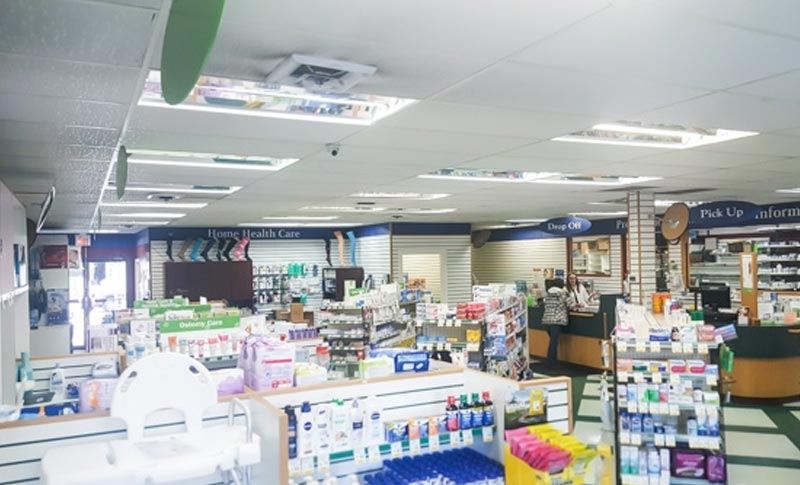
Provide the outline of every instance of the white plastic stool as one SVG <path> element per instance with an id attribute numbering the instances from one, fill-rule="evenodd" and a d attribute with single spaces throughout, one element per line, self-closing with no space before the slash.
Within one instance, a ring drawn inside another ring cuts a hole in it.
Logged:
<path id="1" fill-rule="evenodd" d="M 219 472 L 225 483 L 250 483 L 250 466 L 260 462 L 260 437 L 252 432 L 249 409 L 237 399 L 231 401 L 227 426 L 202 427 L 203 411 L 217 403 L 217 390 L 207 368 L 189 357 L 174 353 L 162 353 L 145 357 L 131 366 L 121 375 L 112 399 L 111 415 L 126 421 L 127 439 L 98 442 L 48 449 L 42 459 L 43 481 L 49 485 L 71 485 L 164 483 L 203 477 Z M 165 409 L 175 409 L 184 413 L 186 432 L 148 437 L 144 437 L 145 419 L 153 412 Z M 235 425 L 232 420 L 236 406 L 244 412 L 245 425 Z"/>

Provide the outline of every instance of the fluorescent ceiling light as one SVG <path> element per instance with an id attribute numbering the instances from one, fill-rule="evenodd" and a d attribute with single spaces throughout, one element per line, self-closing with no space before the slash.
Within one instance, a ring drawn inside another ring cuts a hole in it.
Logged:
<path id="1" fill-rule="evenodd" d="M 553 138 L 553 141 L 642 147 L 655 148 L 682 149 L 693 148 L 758 135 L 757 131 L 755 132 L 721 129 L 712 129 L 690 128 L 674 125 L 649 125 L 636 122 L 618 122 L 614 123 L 603 123 L 595 125 L 591 129 Z"/>
<path id="2" fill-rule="evenodd" d="M 339 216 L 332 215 L 334 216 L 266 216 L 261 218 L 264 220 L 278 220 L 301 221 L 326 221 L 335 220 L 339 218 Z"/>
<path id="3" fill-rule="evenodd" d="M 225 78 L 201 76 L 183 103 L 169 106 L 163 99 L 161 92 L 160 71 L 150 71 L 138 105 L 151 107 L 292 120 L 366 126 L 387 117 L 416 101 L 411 99 L 347 93 L 325 94 L 313 93 L 296 86 L 286 86 Z"/>
<path id="4" fill-rule="evenodd" d="M 394 209 L 390 209 L 391 212 L 406 214 L 419 215 L 426 215 L 443 214 L 455 212 L 458 209 L 452 208 L 421 208 L 417 209 L 413 208 L 396 208 Z"/>
<path id="5" fill-rule="evenodd" d="M 141 218 L 145 219 L 149 218 L 164 219 L 176 219 L 184 217 L 186 214 L 184 213 L 156 212 L 134 212 L 130 213 L 104 213 L 103 216 L 105 217 L 122 218 Z"/>
<path id="6" fill-rule="evenodd" d="M 796 188 L 784 189 L 779 189 L 775 191 L 778 193 L 799 194 L 800 194 L 800 187 Z"/>
<path id="7" fill-rule="evenodd" d="M 94 234 L 113 234 L 121 232 L 117 229 L 73 229 L 67 228 L 65 229 L 42 229 L 37 232 L 40 234 L 83 234 L 87 233 Z"/>
<path id="8" fill-rule="evenodd" d="M 126 227 L 133 226 L 163 226 L 168 225 L 173 221 L 169 220 L 151 220 L 145 221 L 129 220 L 124 221 L 104 221 L 104 225 L 113 225 Z"/>
<path id="9" fill-rule="evenodd" d="M 247 156 L 226 154 L 166 151 L 138 149 L 129 149 L 128 163 L 136 165 L 149 165 L 238 170 L 277 171 L 287 167 L 300 159 L 294 158 L 278 158 L 255 156 Z"/>
<path id="10" fill-rule="evenodd" d="M 513 224 L 535 223 L 540 223 L 545 221 L 547 219 L 539 218 L 536 218 L 532 219 L 511 219 L 505 220 L 505 222 Z"/>
<path id="11" fill-rule="evenodd" d="M 104 207 L 127 208 L 155 208 L 178 209 L 198 209 L 206 207 L 208 203 L 184 203 L 162 202 L 102 202 L 100 205 Z"/>
<path id="12" fill-rule="evenodd" d="M 663 200 L 657 199 L 654 203 L 655 207 L 669 207 L 677 203 L 684 203 L 689 207 L 693 207 L 707 202 L 703 201 L 690 201 L 668 200 Z M 588 205 L 599 206 L 626 206 L 627 202 L 623 199 L 619 199 L 621 200 L 592 202 L 588 202 Z"/>
<path id="13" fill-rule="evenodd" d="M 428 193 L 430 194 L 411 192 L 359 192 L 350 194 L 350 197 L 357 198 L 375 198 L 398 199 L 432 200 L 434 200 L 448 197 L 452 194 L 442 193 Z"/>
<path id="14" fill-rule="evenodd" d="M 596 212 L 575 212 L 569 213 L 574 216 L 593 217 L 599 217 L 606 216 L 610 217 L 619 216 L 627 216 L 629 212 L 625 211 L 600 211 Z"/>
<path id="15" fill-rule="evenodd" d="M 178 193 L 206 194 L 209 195 L 229 195 L 241 189 L 241 186 L 197 186 L 185 185 L 181 186 L 177 185 L 163 185 L 135 186 L 126 186 L 125 192 L 155 192 Z M 110 184 L 104 188 L 109 191 L 116 191 L 116 185 Z"/>
<path id="16" fill-rule="evenodd" d="M 387 209 L 383 207 L 367 206 L 357 206 L 353 207 L 349 206 L 308 206 L 300 208 L 300 210 L 305 211 L 336 212 L 357 213 L 362 213 L 381 212 Z"/>
<path id="17" fill-rule="evenodd" d="M 263 223 L 259 222 L 251 223 L 241 223 L 237 226 L 244 227 L 282 228 L 293 227 L 328 227 L 332 228 L 343 227 L 353 227 L 363 225 L 360 223 L 324 223 L 302 222 L 298 222 L 286 221 L 288 222 L 276 223 Z"/>
<path id="18" fill-rule="evenodd" d="M 520 183 L 609 186 L 621 186 L 641 183 L 660 179 L 660 177 L 638 176 L 598 175 L 575 173 L 541 172 L 530 172 L 507 170 L 456 168 L 447 168 L 417 176 L 421 178 L 451 180 L 478 181 Z"/>

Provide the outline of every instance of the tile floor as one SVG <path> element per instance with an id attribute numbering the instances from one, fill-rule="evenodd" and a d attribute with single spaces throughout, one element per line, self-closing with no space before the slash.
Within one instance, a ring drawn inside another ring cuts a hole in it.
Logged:
<path id="1" fill-rule="evenodd" d="M 761 406 L 730 404 L 724 407 L 728 461 L 729 485 L 765 485 L 800 484 L 800 401 L 783 405 L 769 405 Z M 574 434 L 581 439 L 590 443 L 613 440 L 613 434 L 603 430 L 600 417 L 601 409 L 599 394 L 599 375 L 573 376 L 573 407 L 577 410 L 574 419 Z M 586 483 L 592 483 L 591 478 Z"/>

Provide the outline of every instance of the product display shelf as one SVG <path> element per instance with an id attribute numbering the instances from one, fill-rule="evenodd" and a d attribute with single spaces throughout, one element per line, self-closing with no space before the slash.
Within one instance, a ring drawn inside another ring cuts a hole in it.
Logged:
<path id="1" fill-rule="evenodd" d="M 528 313 L 524 295 L 518 295 L 515 302 L 487 316 L 484 320 L 486 327 L 485 331 L 484 354 L 487 358 L 486 371 L 505 377 L 520 379 L 529 367 L 528 336 Z M 505 317 L 500 324 L 492 320 L 492 315 L 500 315 L 501 314 Z M 511 317 L 505 314 L 512 313 Z"/>
<path id="2" fill-rule="evenodd" d="M 671 372 L 670 360 L 703 360 L 704 366 L 718 362 L 718 344 L 711 342 L 656 342 L 615 338 L 614 380 L 615 440 L 618 483 L 626 485 L 727 483 L 727 473 L 723 472 L 724 480 L 710 479 L 705 475 L 698 477 L 673 476 L 675 470 L 673 464 L 676 453 L 702 454 L 707 461 L 710 456 L 722 458 L 722 468 L 726 461 L 725 456 L 723 398 L 720 385 L 721 379 L 718 368 L 715 373 L 691 371 Z M 638 457 L 647 456 L 654 450 L 662 461 L 661 469 L 654 476 L 652 468 L 649 474 L 631 473 L 631 454 L 633 449 Z M 651 368 L 661 362 L 667 363 L 664 371 L 621 371 L 618 366 L 620 359 L 629 359 L 640 364 L 645 363 Z M 669 470 L 664 470 L 662 452 L 669 456 Z M 643 399 L 639 390 L 646 386 L 652 392 Z M 718 429 L 712 430 L 708 416 L 714 416 Z M 692 398 L 679 393 L 687 388 L 692 390 Z M 667 433 L 663 428 L 672 426 L 676 432 Z M 643 428 L 633 427 L 634 417 Z M 701 428 L 698 424 L 698 418 L 706 424 Z M 653 423 L 645 427 L 645 419 Z M 630 401 L 635 393 L 637 400 Z M 668 397 L 663 399 L 664 389 Z M 653 426 L 653 431 L 645 429 Z"/>

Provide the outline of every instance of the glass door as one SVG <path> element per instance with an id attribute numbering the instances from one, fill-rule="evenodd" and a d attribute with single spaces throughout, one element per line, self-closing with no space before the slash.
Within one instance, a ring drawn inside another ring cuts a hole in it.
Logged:
<path id="1" fill-rule="evenodd" d="M 99 325 L 105 323 L 113 323 L 113 311 L 125 309 L 127 305 L 127 269 L 125 261 L 101 261 L 97 262 L 89 262 L 87 266 L 88 316 L 86 320 L 87 325 Z M 87 328 L 81 333 L 85 335 Z"/>

